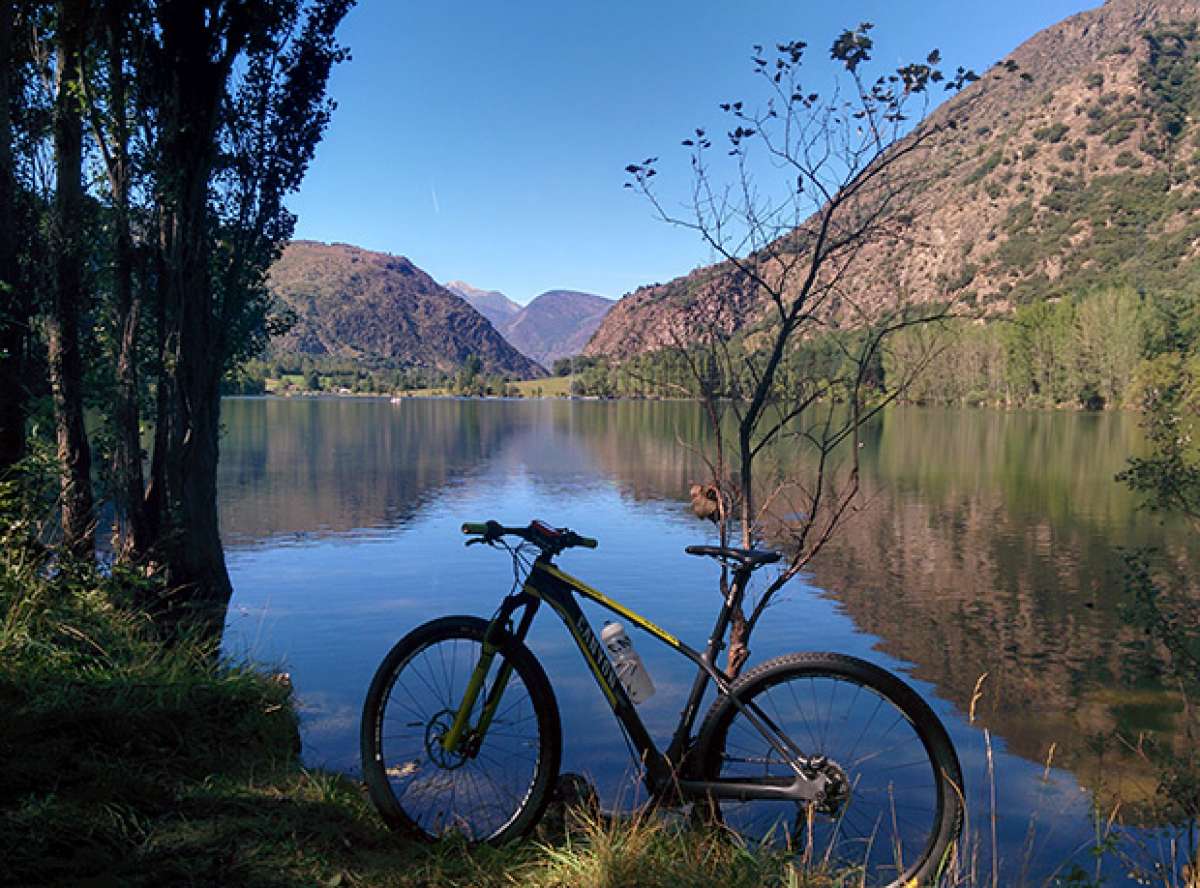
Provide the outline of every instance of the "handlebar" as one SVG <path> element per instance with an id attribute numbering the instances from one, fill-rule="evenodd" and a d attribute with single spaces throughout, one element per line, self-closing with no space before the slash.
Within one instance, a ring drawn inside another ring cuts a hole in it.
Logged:
<path id="1" fill-rule="evenodd" d="M 504 536 L 516 536 L 537 546 L 545 552 L 553 554 L 568 548 L 579 547 L 594 549 L 599 545 L 597 540 L 576 533 L 566 528 L 554 528 L 541 521 L 534 520 L 526 527 L 518 527 L 504 526 L 493 520 L 483 522 L 467 522 L 462 525 L 461 529 L 464 534 L 478 538 L 478 541 L 492 543 Z"/>

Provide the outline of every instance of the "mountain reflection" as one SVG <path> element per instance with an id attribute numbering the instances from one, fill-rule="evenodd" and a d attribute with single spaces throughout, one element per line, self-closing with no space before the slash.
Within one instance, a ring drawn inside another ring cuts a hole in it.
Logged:
<path id="1" fill-rule="evenodd" d="M 221 443 L 220 504 L 222 534 L 227 546 L 255 544 L 273 537 L 337 534 L 364 529 L 402 526 L 444 486 L 469 480 L 521 426 L 521 416 L 484 403 L 414 400 L 395 407 L 379 400 L 323 399 L 228 399 L 222 404 L 225 433 Z"/>
<path id="2" fill-rule="evenodd" d="M 1138 512 L 1133 498 L 1112 479 L 1140 444 L 1135 416 L 985 411 L 893 410 L 863 435 L 862 508 L 841 530 L 812 568 L 812 582 L 834 598 L 862 631 L 877 636 L 883 652 L 913 664 L 913 673 L 966 713 L 980 676 L 987 673 L 975 717 L 1020 756 L 1044 762 L 1055 743 L 1055 764 L 1071 768 L 1085 785 L 1135 801 L 1154 790 L 1153 777 L 1120 749 L 1121 769 L 1100 771 L 1096 750 L 1115 727 L 1134 738 L 1140 730 L 1170 730 L 1181 703 L 1153 683 L 1154 668 L 1121 620 L 1122 547 L 1153 546 L 1177 565 L 1188 595 L 1200 601 L 1194 577 L 1200 546 L 1185 530 Z M 519 473 L 546 492 L 567 497 L 592 485 L 614 485 L 628 498 L 683 505 L 689 485 L 704 475 L 699 449 L 711 436 L 696 404 L 441 401 L 269 400 L 226 401 L 221 498 L 223 532 L 230 547 L 283 538 L 402 526 L 449 487 L 483 483 L 486 472 Z"/>

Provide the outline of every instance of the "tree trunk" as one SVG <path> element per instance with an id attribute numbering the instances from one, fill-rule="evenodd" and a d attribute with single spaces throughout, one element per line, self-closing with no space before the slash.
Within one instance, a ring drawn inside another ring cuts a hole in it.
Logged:
<path id="1" fill-rule="evenodd" d="M 111 3 L 108 8 L 108 87 L 113 116 L 112 144 L 107 156 L 108 173 L 113 195 L 114 258 L 113 281 L 116 312 L 117 354 L 115 360 L 117 388 L 113 412 L 114 436 L 113 467 L 118 524 L 117 554 L 124 561 L 139 561 L 148 553 L 151 541 L 148 524 L 140 431 L 139 370 L 137 359 L 137 333 L 140 321 L 141 300 L 134 284 L 134 254 L 130 223 L 130 194 L 129 129 L 126 117 L 127 95 L 124 65 L 124 26 L 121 4 Z"/>
<path id="2" fill-rule="evenodd" d="M 83 202 L 82 169 L 82 124 L 78 86 L 89 0 L 60 0 L 58 7 L 57 85 L 53 116 L 56 186 L 51 229 L 51 245 L 54 258 L 54 297 L 48 325 L 48 349 L 61 474 L 61 512 L 65 547 L 78 557 L 94 557 L 95 515 L 90 473 L 91 455 L 84 421 L 83 398 L 83 371 L 80 341 L 80 314 L 84 304 L 82 224 Z"/>
<path id="3" fill-rule="evenodd" d="M 132 246 L 126 213 L 118 211 L 114 268 L 114 285 L 117 307 L 117 331 L 120 337 L 116 365 L 117 390 L 113 413 L 115 431 L 113 463 L 119 522 L 119 556 L 125 561 L 138 561 L 145 555 L 151 543 L 144 500 L 145 486 L 140 431 L 139 387 L 136 348 L 141 305 L 133 287 Z"/>
<path id="4" fill-rule="evenodd" d="M 13 123 L 11 117 L 11 98 L 16 89 L 16 64 L 13 51 L 13 33 L 15 26 L 15 8 L 11 0 L 0 0 L 0 218 L 7 220 L 0 228 L 0 392 L 4 393 L 0 401 L 0 478 L 22 457 L 25 451 L 25 407 L 27 398 L 22 377 L 28 325 L 28 302 L 22 283 L 17 257 L 17 196 L 13 149 Z"/>
<path id="5" fill-rule="evenodd" d="M 217 328 L 210 256 L 209 184 L 213 168 L 219 105 L 228 69 L 212 57 L 212 40 L 200 4 L 179 2 L 164 5 L 160 18 L 167 69 L 161 139 L 160 183 L 163 319 L 164 358 L 159 380 L 161 399 L 151 495 L 159 513 L 149 520 L 158 528 L 154 556 L 162 565 L 170 594 L 168 622 L 183 620 L 219 641 L 232 589 L 220 540 L 217 507 L 217 472 L 221 377 L 225 361 Z"/>

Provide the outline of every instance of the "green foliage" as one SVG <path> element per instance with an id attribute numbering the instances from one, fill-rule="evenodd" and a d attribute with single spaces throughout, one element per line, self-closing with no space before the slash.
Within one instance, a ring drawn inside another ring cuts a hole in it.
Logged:
<path id="1" fill-rule="evenodd" d="M 1017 309 L 1011 317 L 984 322 L 953 317 L 924 328 L 909 328 L 891 336 L 874 366 L 868 369 L 869 389 L 880 393 L 904 389 L 901 399 L 907 403 L 1036 407 L 1070 406 L 1094 409 L 1137 405 L 1152 382 L 1159 362 L 1181 360 L 1200 346 L 1200 305 L 1197 298 L 1168 292 L 1145 295 L 1129 287 L 1099 288 L 1052 301 L 1034 301 Z M 572 394 L 605 398 L 700 398 L 703 372 L 693 365 L 706 358 L 706 348 L 692 351 L 664 350 L 635 357 L 620 364 L 597 360 L 573 378 Z M 805 383 L 835 391 L 853 350 L 850 334 L 827 335 L 807 340 L 788 351 L 778 373 L 777 393 L 782 396 Z M 735 367 L 746 363 L 737 357 L 746 346 L 744 339 L 729 344 Z M 1190 397 L 1200 404 L 1200 382 L 1192 382 Z M 715 384 L 733 390 L 737 381 L 717 379 Z M 1192 378 L 1200 381 L 1200 357 L 1195 358 Z M 960 278 L 973 271 L 968 262 Z"/>
<path id="2" fill-rule="evenodd" d="M 1123 109 L 1115 107 L 1116 94 L 1109 94 L 1100 98 L 1097 103 L 1087 109 L 1088 124 L 1085 128 L 1086 133 L 1093 136 L 1102 135 L 1104 144 L 1115 145 L 1127 139 L 1136 127 L 1142 115 L 1139 110 L 1127 107 Z"/>
<path id="3" fill-rule="evenodd" d="M 1139 67 L 1147 108 L 1154 114 L 1161 132 L 1173 141 L 1181 134 L 1189 117 L 1195 115 L 1200 108 L 1200 80 L 1196 72 L 1197 55 L 1196 44 L 1198 33 L 1196 23 L 1162 26 L 1144 35 L 1148 51 L 1146 61 Z"/>
<path id="4" fill-rule="evenodd" d="M 1197 433 L 1200 418 L 1200 353 L 1194 346 L 1186 352 L 1166 352 L 1146 361 L 1139 369 L 1139 381 L 1145 412 L 1144 427 L 1151 449 L 1150 455 L 1131 459 L 1128 468 L 1118 477 L 1142 495 L 1148 508 L 1154 511 L 1181 513 L 1200 523 L 1200 437 Z"/>
<path id="5" fill-rule="evenodd" d="M 906 330 L 896 336 L 884 357 L 885 388 L 893 388 L 906 367 L 924 364 L 927 368 L 911 382 L 902 398 L 908 402 L 968 405 L 987 404 L 1034 407 L 1064 405 L 1091 408 L 1137 405 L 1148 385 L 1156 362 L 1177 360 L 1200 340 L 1191 325 L 1183 333 L 1171 333 L 1171 318 L 1190 325 L 1193 299 L 1170 294 L 1146 295 L 1127 287 L 1109 287 L 1054 301 L 1022 305 L 1010 318 L 986 322 L 952 318 L 926 331 Z"/>
<path id="6" fill-rule="evenodd" d="M 1117 155 L 1114 161 L 1115 165 L 1119 167 L 1136 169 L 1142 167 L 1142 162 L 1132 151 L 1124 150 Z"/>
<path id="7" fill-rule="evenodd" d="M 991 154 L 974 170 L 964 178 L 964 184 L 968 185 L 977 183 L 993 171 L 1000 165 L 1003 159 L 1003 151 L 997 150 Z"/>
<path id="8" fill-rule="evenodd" d="M 1060 142 L 1066 135 L 1070 129 L 1068 125 L 1059 121 L 1038 128 L 1033 131 L 1033 136 L 1036 140 L 1047 142 L 1053 144 Z"/>
<path id="9" fill-rule="evenodd" d="M 1105 132 L 1102 140 L 1105 145 L 1115 145 L 1125 141 L 1137 127 L 1138 118 L 1130 115 L 1118 115 L 1112 119 L 1111 123 Z"/>
<path id="10" fill-rule="evenodd" d="M 1193 242 L 1200 236 L 1200 223 L 1194 213 L 1200 201 L 1191 189 L 1173 188 L 1165 172 L 1143 173 L 1130 168 L 1123 172 L 1090 178 L 1068 173 L 1053 177 L 1048 191 L 1037 204 L 1028 199 L 1012 206 L 1001 228 L 1006 236 L 994 254 L 1001 270 L 1011 269 L 1022 277 L 1022 302 L 1033 302 L 1106 287 L 1132 284 L 1154 290 L 1186 290 L 1200 284 L 1200 265 L 1190 257 Z M 1049 262 L 1058 269 L 1055 280 L 1030 274 Z M 1134 167 L 1141 163 L 1132 152 L 1124 152 L 1121 162 Z M 1067 239 L 1077 239 L 1078 245 L 1067 252 L 1062 248 Z"/>
<path id="11" fill-rule="evenodd" d="M 268 360 L 250 359 L 238 372 L 227 377 L 222 388 L 222 394 L 261 394 L 266 392 L 283 393 L 319 389 L 313 387 L 314 379 L 320 390 L 340 392 L 344 389 L 357 394 L 389 393 L 452 386 L 454 379 L 447 374 L 432 368 L 398 366 L 385 362 L 378 363 L 338 357 L 280 354 Z"/>

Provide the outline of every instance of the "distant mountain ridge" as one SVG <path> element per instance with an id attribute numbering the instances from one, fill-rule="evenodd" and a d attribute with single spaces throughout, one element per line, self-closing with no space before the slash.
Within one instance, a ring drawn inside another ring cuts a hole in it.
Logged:
<path id="1" fill-rule="evenodd" d="M 498 331 L 522 311 L 522 306 L 513 301 L 500 291 L 478 289 L 463 281 L 448 281 L 444 287 L 462 298 L 491 322 Z"/>
<path id="2" fill-rule="evenodd" d="M 270 271 L 269 286 L 275 298 L 294 314 L 296 321 L 291 330 L 271 343 L 272 352 L 339 357 L 376 365 L 425 368 L 447 373 L 456 372 L 469 357 L 478 356 L 482 372 L 523 379 L 545 375 L 544 369 L 509 344 L 481 314 L 455 294 L 441 286 L 405 257 L 370 251 L 350 245 L 293 240 Z"/>
<path id="3" fill-rule="evenodd" d="M 555 360 L 580 354 L 593 334 L 616 301 L 601 296 L 572 290 L 553 290 L 541 293 L 500 329 L 505 338 L 520 351 L 549 368 Z"/>
<path id="4" fill-rule="evenodd" d="M 974 102 L 967 127 L 938 155 L 925 157 L 927 182 L 900 208 L 908 228 L 923 233 L 920 242 L 869 245 L 857 259 L 853 272 L 854 300 L 868 307 L 910 302 L 958 302 L 990 316 L 1007 315 L 1019 305 L 1120 284 L 1180 291 L 1200 286 L 1200 33 L 1200 3 L 1195 0 L 1110 0 L 1102 6 L 1073 16 L 1033 36 L 1010 54 L 1021 76 L 984 77 L 933 113 L 936 118 Z M 732 333 L 766 320 L 766 307 L 728 263 L 718 263 L 665 283 L 642 287 L 620 299 L 588 344 L 584 353 L 619 359 L 695 340 L 709 317 L 722 316 Z"/>
<path id="5" fill-rule="evenodd" d="M 615 302 L 605 297 L 574 290 L 552 290 L 543 292 L 523 308 L 499 291 L 479 289 L 462 281 L 450 281 L 445 286 L 459 295 L 490 320 L 507 341 L 528 357 L 548 368 L 555 360 L 580 354 L 591 337 Z"/>

